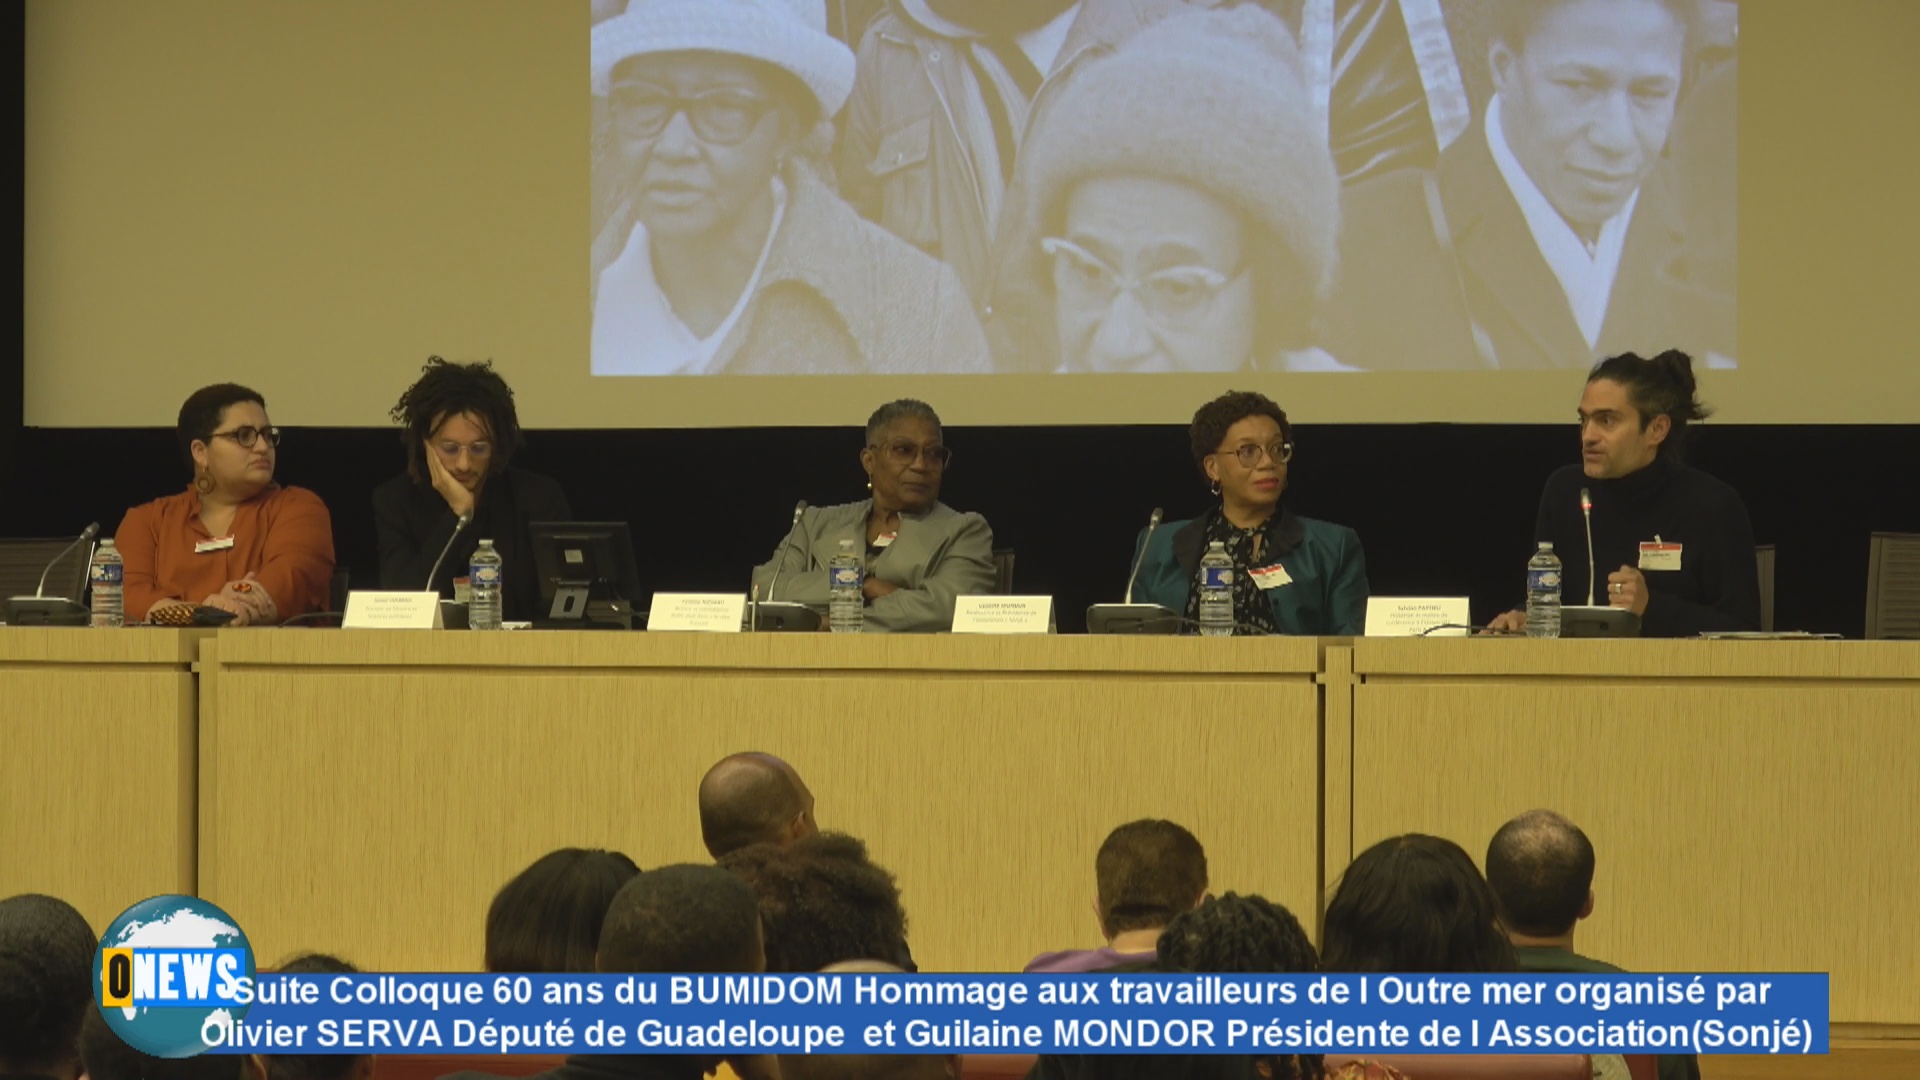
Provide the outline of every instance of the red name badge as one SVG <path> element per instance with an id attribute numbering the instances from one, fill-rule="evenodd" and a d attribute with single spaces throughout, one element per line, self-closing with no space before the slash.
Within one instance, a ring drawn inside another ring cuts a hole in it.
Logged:
<path id="1" fill-rule="evenodd" d="M 1664 542 L 1657 537 L 1654 542 L 1644 542 L 1639 545 L 1639 557 L 1638 568 L 1644 571 L 1679 571 L 1682 567 L 1683 544 Z"/>
<path id="2" fill-rule="evenodd" d="M 1249 572 L 1256 586 L 1263 591 L 1281 587 L 1291 583 L 1292 579 L 1284 567 L 1277 563 L 1266 567 L 1254 569 Z"/>

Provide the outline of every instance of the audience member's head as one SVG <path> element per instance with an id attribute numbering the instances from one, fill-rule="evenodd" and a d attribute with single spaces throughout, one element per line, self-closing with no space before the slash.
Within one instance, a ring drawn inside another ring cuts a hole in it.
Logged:
<path id="1" fill-rule="evenodd" d="M 1318 957 L 1306 932 L 1291 911 L 1256 895 L 1243 896 L 1230 892 L 1218 898 L 1209 897 L 1198 907 L 1175 918 L 1160 936 L 1157 948 L 1158 970 L 1172 972 L 1243 974 L 1282 973 L 1309 973 L 1319 970 Z M 1324 1073 L 1321 1055 L 1279 1055 L 1257 1059 L 1266 1063 L 1265 1075 L 1281 1080 L 1317 1078 Z"/>
<path id="2" fill-rule="evenodd" d="M 698 794 L 702 834 L 707 850 L 716 860 L 733 851 L 757 843 L 785 844 L 818 832 L 814 817 L 814 796 L 792 766 L 778 757 L 758 751 L 731 754 L 710 768 L 700 782 Z"/>
<path id="3" fill-rule="evenodd" d="M 1228 894 L 1207 898 L 1200 906 L 1175 918 L 1161 934 L 1156 948 L 1161 969 L 1180 972 L 1249 974 L 1314 972 L 1320 967 L 1312 942 L 1295 916 L 1286 908 L 1257 895 Z"/>
<path id="4" fill-rule="evenodd" d="M 717 867 L 681 864 L 641 873 L 626 884 L 615 897 L 606 915 L 599 943 L 596 970 L 603 973 L 759 973 L 766 970 L 760 918 L 754 893 L 739 877 Z"/>
<path id="5" fill-rule="evenodd" d="M 720 860 L 720 866 L 737 875 L 755 891 L 766 936 L 767 970 L 788 973 L 813 972 L 842 961 L 876 960 L 912 969 L 906 934 L 906 917 L 893 875 L 871 861 L 861 840 L 831 831 L 807 837 L 784 847 L 764 843 L 735 851 Z"/>
<path id="6" fill-rule="evenodd" d="M 955 1080 L 961 1075 L 959 1055 L 901 1055 L 807 1054 L 780 1056 L 780 1069 L 783 1080 Z M 901 967 L 875 960 L 855 960 L 827 965 L 821 969 L 824 973 L 897 975 L 905 972 Z"/>
<path id="7" fill-rule="evenodd" d="M 1549 810 L 1533 810 L 1502 825 L 1491 840 L 1486 857 L 1486 874 L 1508 933 L 1532 939 L 1566 939 L 1569 945 L 1575 924 L 1592 913 L 1594 898 L 1591 888 L 1596 862 L 1594 849 L 1583 831 L 1568 819 Z"/>
<path id="8" fill-rule="evenodd" d="M 1178 915 L 1191 910 L 1203 900 L 1209 882 L 1205 852 L 1196 838 L 1186 829 L 1168 820 L 1142 819 L 1118 827 L 1106 838 L 1096 857 L 1097 907 L 1103 933 L 1110 941 L 1126 931 L 1162 930 Z"/>
<path id="9" fill-rule="evenodd" d="M 1451 841 L 1423 834 L 1410 834 L 1381 841 L 1358 856 L 1345 872 L 1326 912 L 1321 959 L 1323 970 L 1347 973 L 1388 972 L 1438 973 L 1502 972 L 1515 970 L 1514 954 L 1500 927 L 1493 893 L 1467 854 Z"/>
<path id="10" fill-rule="evenodd" d="M 245 1080 L 372 1080 L 374 1073 L 373 1055 L 317 1054 L 255 1054 L 245 1057 Z M 276 973 L 294 975 L 346 975 L 359 973 L 357 967 L 334 956 L 318 953 L 298 955 L 282 963 L 275 969 Z"/>
<path id="11" fill-rule="evenodd" d="M 242 1064 L 245 1059 L 239 1055 L 204 1054 L 183 1058 L 162 1058 L 148 1055 L 129 1046 L 111 1029 L 99 1008 L 88 1008 L 80 1033 L 80 1049 L 86 1080 L 245 1080 Z"/>
<path id="12" fill-rule="evenodd" d="M 490 972 L 529 973 L 591 973 L 606 913 L 616 894 L 640 872 L 636 864 L 623 853 L 567 847 L 545 855 L 504 885 L 494 898 L 488 912 L 485 931 L 485 969 Z"/>
<path id="13" fill-rule="evenodd" d="M 0 900 L 0 1074 L 36 1074 L 65 1080 L 79 1073 L 77 1042 L 82 1019 L 92 1008 L 92 969 L 97 941 L 84 917 L 68 903 L 50 896 L 27 894 Z"/>

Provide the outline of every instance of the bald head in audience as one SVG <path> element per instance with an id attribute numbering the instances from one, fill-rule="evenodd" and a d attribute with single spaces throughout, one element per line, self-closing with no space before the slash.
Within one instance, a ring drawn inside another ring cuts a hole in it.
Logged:
<path id="1" fill-rule="evenodd" d="M 959 1055 L 809 1055 L 781 1055 L 780 1066 L 782 1080 L 955 1080 L 961 1076 Z M 864 959 L 830 964 L 820 970 L 824 973 L 860 974 L 904 974 L 904 969 L 883 961 Z"/>
<path id="2" fill-rule="evenodd" d="M 1496 898 L 1505 929 L 1515 945 L 1555 945 L 1571 949 L 1575 924 L 1593 913 L 1594 897 L 1591 887 L 1596 861 L 1593 847 L 1582 830 L 1564 816 L 1545 809 L 1524 813 L 1501 826 L 1490 843 L 1486 859 L 1486 876 Z"/>
<path id="3" fill-rule="evenodd" d="M 703 841 L 714 859 L 755 843 L 786 844 L 819 831 L 814 818 L 814 796 L 791 765 L 779 758 L 759 751 L 731 754 L 710 768 L 701 781 L 698 795 Z"/>

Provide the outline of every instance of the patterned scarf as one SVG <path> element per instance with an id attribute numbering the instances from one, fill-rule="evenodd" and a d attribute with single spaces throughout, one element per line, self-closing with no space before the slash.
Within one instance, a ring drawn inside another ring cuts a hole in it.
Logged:
<path id="1" fill-rule="evenodd" d="M 1279 634 L 1271 604 L 1264 592 L 1256 586 L 1250 571 L 1254 567 L 1268 565 L 1274 560 L 1275 545 L 1270 531 L 1282 515 L 1277 511 L 1259 526 L 1244 530 L 1232 525 L 1218 507 L 1209 511 L 1205 519 L 1202 554 L 1212 542 L 1221 542 L 1234 564 L 1232 595 L 1236 635 Z M 1189 585 L 1186 618 L 1197 621 L 1199 614 L 1200 576 L 1197 564 Z M 1260 538 L 1261 560 L 1256 564 L 1254 550 L 1255 537 Z"/>

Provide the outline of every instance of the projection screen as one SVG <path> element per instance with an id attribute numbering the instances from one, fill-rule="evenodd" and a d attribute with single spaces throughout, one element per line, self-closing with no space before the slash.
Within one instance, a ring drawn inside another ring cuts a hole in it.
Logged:
<path id="1" fill-rule="evenodd" d="M 1566 420 L 1592 358 L 1617 351 L 1688 350 L 1725 422 L 1899 422 L 1919 385 L 1897 313 L 1914 271 L 1914 212 L 1895 192 L 1920 150 L 1903 110 L 1920 80 L 1901 58 L 1920 14 L 1870 0 L 1814 5 L 1698 0 L 1283 0 L 1236 4 L 1080 0 L 689 0 L 532 4 L 501 0 L 350 0 L 324 5 L 188 0 L 158 6 L 70 0 L 28 7 L 26 271 L 27 423 L 45 426 L 165 425 L 192 387 L 230 378 L 259 386 L 282 424 L 376 426 L 427 355 L 494 359 L 535 427 L 844 425 L 889 396 L 926 397 L 954 424 L 1183 423 L 1195 403 L 1233 386 L 1273 393 L 1303 422 L 1542 422 Z M 1845 183 L 1821 177 L 1821 160 L 1846 162 Z"/>

